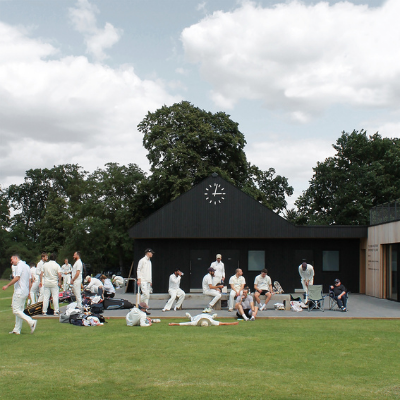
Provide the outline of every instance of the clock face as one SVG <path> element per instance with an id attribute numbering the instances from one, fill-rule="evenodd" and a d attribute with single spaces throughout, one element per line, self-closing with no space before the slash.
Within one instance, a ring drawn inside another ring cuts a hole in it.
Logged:
<path id="1" fill-rule="evenodd" d="M 211 204 L 216 205 L 221 204 L 225 199 L 226 195 L 225 190 L 220 184 L 216 183 L 212 184 L 214 185 L 209 184 L 206 188 L 204 193 L 206 201 Z"/>

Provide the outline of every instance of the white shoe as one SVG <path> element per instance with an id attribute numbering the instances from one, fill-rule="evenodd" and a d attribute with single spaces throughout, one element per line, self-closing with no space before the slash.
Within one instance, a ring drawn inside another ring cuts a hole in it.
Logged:
<path id="1" fill-rule="evenodd" d="M 262 311 L 266 308 L 266 304 L 263 304 L 260 308 L 259 310 Z"/>
<path id="2" fill-rule="evenodd" d="M 250 321 L 255 321 L 255 317 L 253 315 L 250 319 Z"/>
<path id="3" fill-rule="evenodd" d="M 229 309 L 228 312 L 233 312 L 233 309 Z"/>
<path id="4" fill-rule="evenodd" d="M 33 334 L 35 330 L 37 325 L 37 321 L 34 321 L 31 327 L 31 334 Z"/>
<path id="5" fill-rule="evenodd" d="M 218 316 L 217 315 L 216 313 L 212 315 L 211 318 L 214 319 Z"/>
<path id="6" fill-rule="evenodd" d="M 246 321 L 250 320 L 249 319 L 246 315 L 242 315 L 242 318 Z"/>
<path id="7" fill-rule="evenodd" d="M 190 313 L 187 313 L 185 314 L 187 318 L 191 319 L 192 318 Z"/>
<path id="8" fill-rule="evenodd" d="M 204 313 L 209 313 L 213 310 L 209 307 L 208 307 L 204 309 L 203 312 Z"/>
<path id="9" fill-rule="evenodd" d="M 164 307 L 162 310 L 162 312 L 166 312 L 167 311 Z"/>
<path id="10" fill-rule="evenodd" d="M 175 311 L 177 311 L 177 307 L 175 305 L 174 310 Z"/>
<path id="11" fill-rule="evenodd" d="M 9 334 L 13 334 L 20 335 L 20 333 L 15 331 L 11 331 L 10 333 L 9 331 Z"/>

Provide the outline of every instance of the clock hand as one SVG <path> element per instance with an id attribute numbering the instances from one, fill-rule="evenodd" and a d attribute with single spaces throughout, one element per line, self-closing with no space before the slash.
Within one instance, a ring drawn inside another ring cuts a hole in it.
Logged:
<path id="1" fill-rule="evenodd" d="M 215 190 L 213 194 L 215 197 L 217 190 L 217 186 L 215 186 Z"/>

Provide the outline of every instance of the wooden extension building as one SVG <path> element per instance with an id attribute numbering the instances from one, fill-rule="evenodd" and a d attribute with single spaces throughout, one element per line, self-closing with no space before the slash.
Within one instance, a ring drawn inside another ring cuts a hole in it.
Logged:
<path id="1" fill-rule="evenodd" d="M 154 249 L 153 266 L 153 288 L 155 292 L 166 292 L 168 288 L 168 277 L 177 266 L 184 273 L 181 284 L 182 290 L 188 291 L 201 288 L 202 279 L 217 253 L 221 253 L 226 272 L 226 283 L 238 267 L 242 269 L 247 283 L 252 289 L 255 276 L 265 267 L 272 281 L 279 281 L 286 292 L 291 292 L 301 287 L 298 267 L 303 258 L 315 268 L 315 284 L 323 284 L 325 292 L 335 278 L 339 277 L 352 293 L 365 292 L 365 261 L 360 250 L 367 237 L 367 226 L 295 226 L 255 200 L 216 174 L 213 174 L 184 194 L 155 212 L 146 219 L 132 227 L 129 232 L 134 241 L 134 263 L 135 267 L 147 247 Z"/>

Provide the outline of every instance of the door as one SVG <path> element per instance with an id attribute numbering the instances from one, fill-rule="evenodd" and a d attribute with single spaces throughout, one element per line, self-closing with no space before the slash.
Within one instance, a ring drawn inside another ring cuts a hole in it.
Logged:
<path id="1" fill-rule="evenodd" d="M 190 289 L 202 289 L 202 281 L 203 277 L 207 274 L 207 270 L 211 263 L 212 259 L 210 259 L 210 250 L 190 250 Z"/>
<path id="2" fill-rule="evenodd" d="M 237 268 L 240 268 L 239 262 L 239 258 L 240 254 L 239 250 L 221 250 L 222 260 L 224 264 L 225 270 L 225 285 L 229 287 L 229 278 L 235 274 Z"/>

